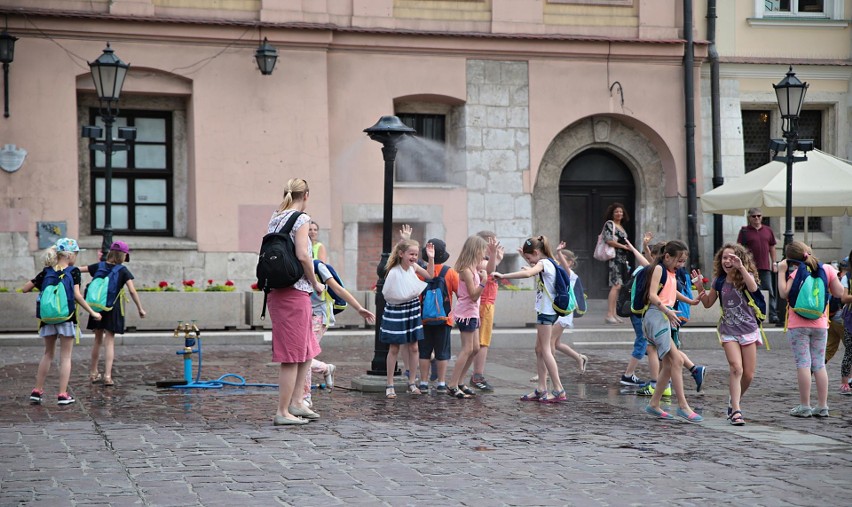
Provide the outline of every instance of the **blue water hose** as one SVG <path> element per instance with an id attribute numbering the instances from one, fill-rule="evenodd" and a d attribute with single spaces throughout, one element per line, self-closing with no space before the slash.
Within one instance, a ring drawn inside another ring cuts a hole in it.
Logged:
<path id="1" fill-rule="evenodd" d="M 184 377 L 187 383 L 169 386 L 178 389 L 220 389 L 225 386 L 244 387 L 271 387 L 278 388 L 278 384 L 260 383 L 247 383 L 244 377 L 231 373 L 224 374 L 215 380 L 205 381 L 200 381 L 202 366 L 201 337 L 193 339 L 197 341 L 197 349 L 191 350 L 192 343 L 191 339 L 187 339 L 185 349 L 177 351 L 176 354 L 184 356 Z M 197 352 L 199 361 L 195 380 L 192 380 L 192 365 L 191 354 Z M 226 378 L 233 378 L 239 381 L 227 381 Z"/>

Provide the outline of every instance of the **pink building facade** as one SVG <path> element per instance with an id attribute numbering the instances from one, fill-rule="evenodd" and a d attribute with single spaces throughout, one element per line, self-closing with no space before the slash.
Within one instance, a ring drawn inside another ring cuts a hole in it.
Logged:
<path id="1" fill-rule="evenodd" d="M 396 114 L 421 134 L 400 149 L 394 185 L 394 223 L 414 225 L 416 238 L 445 237 L 450 253 L 456 255 L 467 235 L 493 229 L 511 254 L 532 234 L 566 241 L 581 257 L 591 298 L 605 296 L 604 266 L 590 258 L 608 203 L 623 200 L 633 218 L 628 227 L 632 239 L 647 230 L 662 238 L 687 238 L 687 201 L 682 2 L 530 0 L 416 2 L 409 0 L 331 0 L 315 2 L 256 0 L 218 2 L 215 10 L 191 0 L 47 1 L 1 0 L 0 12 L 8 17 L 8 32 L 19 38 L 9 76 L 10 117 L 0 120 L 0 144 L 27 150 L 26 160 L 16 172 L 0 171 L 0 286 L 17 287 L 39 269 L 38 253 L 58 225 L 88 249 L 79 263 L 94 261 L 103 222 L 103 156 L 90 153 L 80 127 L 98 122 L 98 104 L 86 62 L 96 60 L 107 43 L 131 66 L 120 100 L 121 124 L 136 126 L 139 136 L 132 151 L 114 156 L 112 223 L 116 238 L 127 241 L 133 250 L 131 267 L 139 285 L 186 280 L 234 280 L 244 290 L 252 283 L 257 247 L 289 177 L 304 177 L 311 186 L 309 212 L 320 227 L 320 238 L 347 286 L 366 290 L 372 285 L 381 244 L 383 165 L 380 148 L 361 131 L 383 115 Z M 271 76 L 260 75 L 253 54 L 263 37 L 279 50 L 278 64 Z M 697 84 L 707 45 L 698 43 L 693 73 Z"/>

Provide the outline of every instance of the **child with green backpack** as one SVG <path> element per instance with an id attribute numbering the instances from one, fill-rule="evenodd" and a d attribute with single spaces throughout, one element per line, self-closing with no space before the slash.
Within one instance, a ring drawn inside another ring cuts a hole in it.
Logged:
<path id="1" fill-rule="evenodd" d="M 114 386 L 112 371 L 114 359 L 114 339 L 116 334 L 123 334 L 125 330 L 125 319 L 124 304 L 126 299 L 125 286 L 137 308 L 140 318 L 144 318 L 146 314 L 133 283 L 133 274 L 122 264 L 129 259 L 130 249 L 126 242 L 116 240 L 110 247 L 105 260 L 80 268 L 92 275 L 93 279 L 86 288 L 86 301 L 94 308 L 102 312 L 103 318 L 99 320 L 90 318 L 86 328 L 94 332 L 94 342 L 91 353 L 89 380 L 92 384 L 102 381 L 105 387 Z M 100 350 L 103 345 L 105 367 L 103 377 L 98 368 Z"/>
<path id="2" fill-rule="evenodd" d="M 778 265 L 778 281 L 779 297 L 788 301 L 787 314 L 787 337 L 792 349 L 796 364 L 800 404 L 790 410 L 790 415 L 797 417 L 829 417 L 829 412 L 827 404 L 828 378 L 825 367 L 825 353 L 827 338 L 829 293 L 841 299 L 842 304 L 852 301 L 852 296 L 848 295 L 839 281 L 836 269 L 829 264 L 821 264 L 805 243 L 794 241 L 786 246 L 785 259 Z M 817 387 L 817 406 L 813 409 L 810 405 L 811 379 L 812 373 Z M 787 277 L 788 264 L 795 268 Z"/>
<path id="3" fill-rule="evenodd" d="M 39 335 L 44 339 L 45 349 L 39 364 L 35 387 L 31 390 L 30 401 L 34 404 L 39 404 L 43 401 L 45 381 L 54 357 L 56 342 L 60 338 L 59 388 L 58 405 L 68 405 L 76 401 L 68 392 L 68 386 L 71 369 L 71 357 L 77 325 L 77 303 L 95 319 L 100 319 L 101 315 L 87 304 L 80 291 L 81 274 L 79 269 L 73 266 L 79 247 L 75 240 L 68 238 L 62 238 L 44 254 L 44 269 L 37 276 L 22 287 L 22 292 L 31 292 L 35 287 L 39 289 L 36 312 L 39 322 Z"/>

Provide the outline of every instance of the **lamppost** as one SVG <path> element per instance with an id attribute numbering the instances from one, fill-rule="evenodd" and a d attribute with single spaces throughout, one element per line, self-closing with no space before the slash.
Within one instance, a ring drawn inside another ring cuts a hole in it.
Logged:
<path id="1" fill-rule="evenodd" d="M 112 128 L 119 111 L 118 102 L 123 85 L 129 66 L 118 58 L 108 43 L 100 57 L 89 64 L 93 81 L 100 103 L 100 114 L 104 123 L 104 128 L 96 126 L 83 126 L 82 131 L 82 137 L 90 139 L 90 150 L 103 151 L 105 158 L 104 209 L 103 239 L 101 249 L 102 258 L 105 258 L 113 241 L 113 234 L 111 221 L 112 191 L 112 156 L 114 151 L 127 151 L 136 137 L 136 127 L 118 127 L 118 139 L 113 139 Z M 96 141 L 103 135 L 103 142 Z"/>
<path id="2" fill-rule="evenodd" d="M 793 182 L 793 163 L 807 160 L 806 152 L 813 149 L 813 140 L 798 140 L 798 120 L 807 89 L 809 85 L 800 81 L 790 67 L 785 78 L 774 87 L 782 119 L 782 134 L 785 140 L 775 139 L 770 140 L 770 150 L 777 153 L 772 160 L 786 162 L 786 188 L 784 248 L 786 254 L 786 248 L 793 240 L 792 192 Z M 796 150 L 804 152 L 802 156 L 795 156 Z M 786 150 L 786 155 L 779 155 L 782 150 Z"/>
<path id="3" fill-rule="evenodd" d="M 394 163 L 397 152 L 397 145 L 406 135 L 415 133 L 415 129 L 405 126 L 397 116 L 382 116 L 376 124 L 364 130 L 371 139 L 382 144 L 382 151 L 384 162 L 383 238 L 381 258 L 377 270 L 378 280 L 376 284 L 375 302 L 376 308 L 375 337 L 374 357 L 367 375 L 387 375 L 386 363 L 389 346 L 381 342 L 380 337 L 382 320 L 385 302 L 382 292 L 385 275 L 385 266 L 389 258 L 392 246 L 393 202 L 393 187 Z"/>

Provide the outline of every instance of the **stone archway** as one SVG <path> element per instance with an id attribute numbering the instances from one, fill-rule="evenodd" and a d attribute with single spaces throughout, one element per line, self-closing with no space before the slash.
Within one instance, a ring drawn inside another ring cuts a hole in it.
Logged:
<path id="1" fill-rule="evenodd" d="M 563 130 L 552 140 L 542 159 L 533 190 L 534 214 L 533 230 L 538 231 L 550 238 L 558 238 L 560 230 L 559 182 L 563 170 L 570 160 L 580 153 L 590 148 L 598 148 L 611 152 L 625 163 L 633 175 L 636 187 L 636 214 L 634 218 L 637 231 L 663 231 L 666 227 L 666 212 L 660 213 L 661 206 L 666 209 L 664 164 L 652 141 L 634 128 L 614 117 L 608 116 L 596 116 L 582 119 Z"/>

